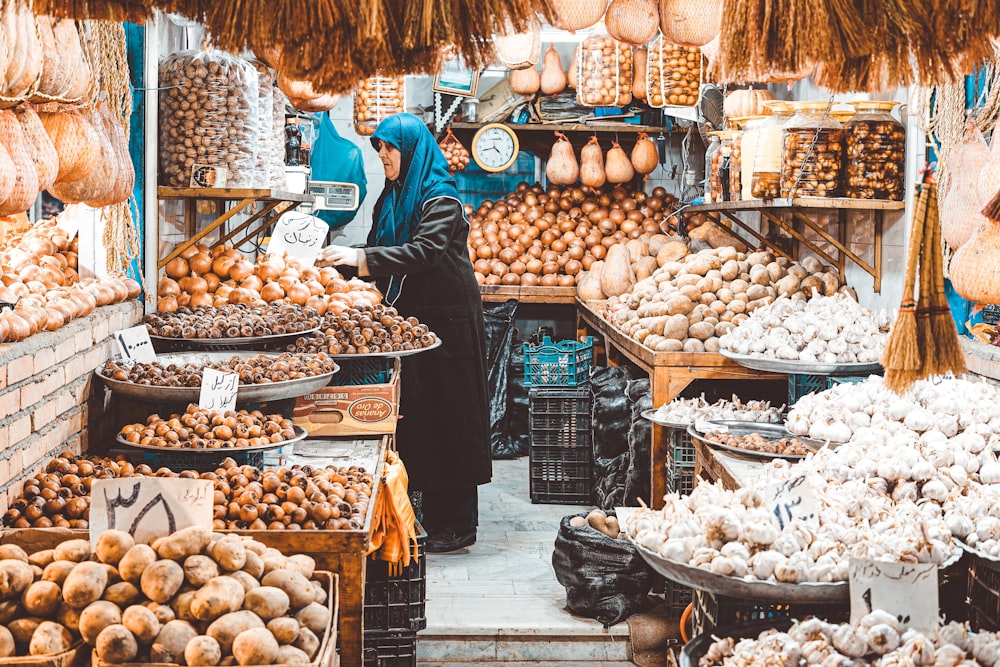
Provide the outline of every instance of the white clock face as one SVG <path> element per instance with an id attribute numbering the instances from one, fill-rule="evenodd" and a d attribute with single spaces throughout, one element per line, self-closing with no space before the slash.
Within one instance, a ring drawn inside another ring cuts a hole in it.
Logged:
<path id="1" fill-rule="evenodd" d="M 514 155 L 515 147 L 513 137 L 508 133 L 498 128 L 489 128 L 480 135 L 476 145 L 477 155 L 483 166 L 487 167 L 498 168 L 508 163 Z"/>

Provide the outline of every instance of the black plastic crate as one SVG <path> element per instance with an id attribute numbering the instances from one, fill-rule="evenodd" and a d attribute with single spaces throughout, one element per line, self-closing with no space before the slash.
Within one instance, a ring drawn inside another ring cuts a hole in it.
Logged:
<path id="1" fill-rule="evenodd" d="M 667 617 L 674 619 L 680 619 L 687 608 L 692 602 L 693 590 L 678 583 L 666 579 L 664 590 Z"/>
<path id="2" fill-rule="evenodd" d="M 395 358 L 366 358 L 360 357 L 355 359 L 339 357 L 336 362 L 340 370 L 331 378 L 330 386 L 343 386 L 373 384 L 385 384 L 391 381 L 395 362 Z"/>
<path id="3" fill-rule="evenodd" d="M 693 468 L 695 464 L 695 451 L 691 436 L 687 430 L 687 426 L 664 426 L 672 453 L 674 467 L 688 467 Z"/>
<path id="4" fill-rule="evenodd" d="M 693 637 L 720 627 L 727 627 L 762 620 L 787 618 L 802 619 L 813 616 L 832 622 L 847 622 L 850 618 L 850 608 L 848 604 L 835 604 L 827 605 L 817 604 L 753 603 L 746 600 L 718 596 L 698 589 L 693 596 L 692 624 L 693 628 Z"/>
<path id="5" fill-rule="evenodd" d="M 678 493 L 682 495 L 689 495 L 693 490 L 695 485 L 694 468 L 680 468 L 668 474 L 666 480 L 668 493 Z"/>
<path id="6" fill-rule="evenodd" d="M 364 638 L 363 663 L 364 667 L 415 667 L 417 663 L 416 656 L 416 632 L 365 633 Z"/>
<path id="7" fill-rule="evenodd" d="M 593 490 L 593 470 L 591 396 L 589 386 L 574 388 L 548 389 L 534 389 L 530 390 L 529 421 L 530 445 L 529 451 L 530 487 L 531 503 L 590 504 Z"/>
<path id="8" fill-rule="evenodd" d="M 987 631 L 994 632 L 1000 629 L 1000 563 L 989 561 L 979 557 L 972 557 L 968 571 L 968 603 L 969 621 L 971 629 L 975 631 Z"/>
<path id="9" fill-rule="evenodd" d="M 377 557 L 369 560 L 366 567 L 364 605 L 364 626 L 366 635 L 370 632 L 400 632 L 419 631 L 426 627 L 425 605 L 426 601 L 426 563 L 424 546 L 428 535 L 417 523 L 417 558 L 412 557 L 409 565 L 396 575 L 389 574 L 389 563 Z"/>
<path id="10" fill-rule="evenodd" d="M 150 466 L 154 471 L 159 468 L 165 467 L 175 472 L 189 470 L 200 472 L 214 472 L 225 458 L 232 458 L 239 465 L 249 465 L 259 468 L 263 467 L 265 451 L 231 452 L 221 448 L 210 454 L 197 454 L 181 449 L 160 452 L 142 451 L 142 462 Z"/>
<path id="11" fill-rule="evenodd" d="M 804 396 L 811 393 L 816 393 L 824 391 L 828 388 L 828 376 L 822 375 L 812 375 L 790 374 L 787 376 L 788 386 L 788 399 L 789 405 L 793 405 Z"/>

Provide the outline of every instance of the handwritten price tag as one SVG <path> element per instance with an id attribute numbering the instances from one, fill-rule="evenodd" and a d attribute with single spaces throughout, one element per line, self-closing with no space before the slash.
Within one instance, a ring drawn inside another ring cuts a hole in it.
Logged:
<path id="1" fill-rule="evenodd" d="M 132 534 L 137 542 L 146 542 L 191 526 L 203 526 L 211 529 L 214 497 L 213 483 L 209 480 L 146 477 L 140 480 L 134 478 L 102 479 L 94 480 L 91 491 L 90 526 L 91 541 L 95 542 L 98 536 L 106 530 L 122 530 Z"/>
<path id="2" fill-rule="evenodd" d="M 56 216 L 56 226 L 66 234 L 68 240 L 71 241 L 77 236 L 80 226 L 81 206 L 72 206 L 66 208 L 61 215 Z"/>
<path id="3" fill-rule="evenodd" d="M 932 562 L 919 564 L 871 561 L 851 558 L 849 566 L 849 575 L 851 610 L 851 622 L 856 623 L 865 615 L 876 609 L 881 609 L 897 617 L 902 627 L 928 631 L 938 627 L 938 566 Z"/>
<path id="4" fill-rule="evenodd" d="M 818 524 L 819 506 L 813 485 L 806 474 L 801 474 L 772 487 L 768 499 L 768 505 L 778 525 L 782 529 L 794 520 L 799 520 L 809 523 Z"/>
<path id="5" fill-rule="evenodd" d="M 319 255 L 325 243 L 330 227 L 322 220 L 314 216 L 294 212 L 282 215 L 276 223 L 268 246 L 267 253 L 281 255 L 285 253 L 300 260 L 304 265 L 311 266 Z"/>
<path id="6" fill-rule="evenodd" d="M 138 363 L 150 363 L 156 360 L 156 356 L 146 325 L 140 325 L 116 332 L 114 336 L 122 359 L 127 364 Z"/>
<path id="7" fill-rule="evenodd" d="M 235 410 L 239 380 L 238 373 L 227 373 L 209 368 L 203 369 L 203 375 L 199 398 L 199 407 L 205 410 L 217 410 L 222 411 Z"/>

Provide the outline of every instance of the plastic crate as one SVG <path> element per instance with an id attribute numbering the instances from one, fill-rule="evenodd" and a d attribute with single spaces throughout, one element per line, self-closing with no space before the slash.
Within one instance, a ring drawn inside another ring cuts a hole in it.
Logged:
<path id="1" fill-rule="evenodd" d="M 395 358 L 367 358 L 347 359 L 342 357 L 337 359 L 337 363 L 340 369 L 331 379 L 330 386 L 360 385 L 369 384 L 385 384 L 391 381 L 394 368 Z"/>
<path id="2" fill-rule="evenodd" d="M 363 662 L 364 667 L 415 667 L 417 663 L 416 656 L 416 632 L 365 633 L 364 639 Z"/>
<path id="3" fill-rule="evenodd" d="M 746 600 L 714 595 L 705 591 L 695 590 L 693 597 L 693 610 L 692 615 L 693 637 L 717 628 L 770 619 L 787 618 L 804 619 L 812 615 L 831 622 L 847 622 L 850 618 L 850 608 L 848 604 L 836 604 L 826 605 L 810 604 L 754 603 Z"/>
<path id="4" fill-rule="evenodd" d="M 558 389 L 531 389 L 529 393 L 529 432 L 530 436 L 529 459 L 529 488 L 531 503 L 590 504 L 593 490 L 593 469 L 591 395 L 588 387 Z"/>
<path id="5" fill-rule="evenodd" d="M 524 344 L 524 382 L 526 387 L 575 387 L 589 381 L 593 364 L 593 338 L 588 336 L 585 342 L 570 340 L 554 342 L 546 335 L 540 345 Z"/>
<path id="6" fill-rule="evenodd" d="M 682 467 L 688 467 L 693 468 L 695 464 L 695 451 L 691 436 L 688 432 L 686 427 L 663 427 L 666 431 L 669 444 L 672 451 L 672 464 L 675 468 Z"/>
<path id="7" fill-rule="evenodd" d="M 142 451 L 142 462 L 148 465 L 155 470 L 162 467 L 166 467 L 175 472 L 189 470 L 200 472 L 211 472 L 216 470 L 225 458 L 232 458 L 239 465 L 248 465 L 259 468 L 263 467 L 265 451 L 231 452 L 221 448 L 215 451 L 219 455 L 191 453 L 183 450 L 170 450 L 162 452 Z"/>
<path id="8" fill-rule="evenodd" d="M 787 376 L 788 386 L 788 399 L 789 405 L 792 405 L 805 395 L 825 391 L 828 387 L 828 376 L 822 375 L 808 375 L 790 374 Z"/>
<path id="9" fill-rule="evenodd" d="M 692 602 L 693 590 L 670 580 L 666 580 L 664 591 L 667 616 L 673 619 L 680 619 L 686 609 Z"/>
<path id="10" fill-rule="evenodd" d="M 666 479 L 667 493 L 678 493 L 682 495 L 689 495 L 694 489 L 695 483 L 694 468 L 687 469 L 681 468 L 676 471 L 667 475 Z"/>
<path id="11" fill-rule="evenodd" d="M 972 557 L 968 571 L 968 603 L 969 621 L 971 629 L 975 631 L 987 631 L 994 632 L 1000 629 L 1000 564 L 977 557 Z"/>
<path id="12" fill-rule="evenodd" d="M 367 562 L 365 581 L 364 608 L 364 632 L 400 632 L 419 631 L 426 627 L 425 605 L 426 601 L 426 563 L 424 546 L 428 535 L 417 523 L 417 557 L 397 575 L 389 575 L 389 564 L 376 556 Z"/>
<path id="13" fill-rule="evenodd" d="M 835 386 L 842 384 L 856 384 L 868 379 L 869 376 L 829 376 L 827 379 L 827 388 L 832 388 Z"/>

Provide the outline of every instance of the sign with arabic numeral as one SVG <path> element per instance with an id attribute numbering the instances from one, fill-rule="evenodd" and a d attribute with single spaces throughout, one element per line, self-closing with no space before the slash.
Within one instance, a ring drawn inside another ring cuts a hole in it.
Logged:
<path id="1" fill-rule="evenodd" d="M 147 329 L 144 324 L 115 332 L 114 336 L 121 356 L 124 363 L 128 364 L 137 363 L 150 363 L 156 361 L 156 355 Z"/>
<path id="2" fill-rule="evenodd" d="M 298 259 L 302 263 L 308 266 L 312 266 L 325 244 L 330 227 L 320 218 L 302 213 L 293 212 L 282 215 L 276 223 L 269 242 L 267 253 L 280 255 L 287 254 Z"/>
<path id="3" fill-rule="evenodd" d="M 89 525 L 91 542 L 95 543 L 98 536 L 106 530 L 120 530 L 130 533 L 138 543 L 145 543 L 190 526 L 203 526 L 211 529 L 214 498 L 213 484 L 210 480 L 149 477 L 141 478 L 95 479 L 92 487 Z"/>
<path id="4" fill-rule="evenodd" d="M 229 411 L 235 410 L 239 381 L 239 376 L 235 373 L 228 373 L 205 367 L 203 371 L 199 400 L 199 407 L 205 410 Z"/>
<path id="5" fill-rule="evenodd" d="M 875 609 L 883 610 L 896 617 L 901 627 L 929 631 L 938 627 L 938 565 L 934 563 L 907 563 L 874 561 L 851 558 L 849 565 L 849 576 L 851 611 L 851 622 L 856 624 L 863 617 Z"/>
<path id="6" fill-rule="evenodd" d="M 812 524 L 818 524 L 818 520 L 820 508 L 813 485 L 806 474 L 800 474 L 770 487 L 767 497 L 767 504 L 779 528 L 783 529 L 794 520 L 797 520 Z"/>

